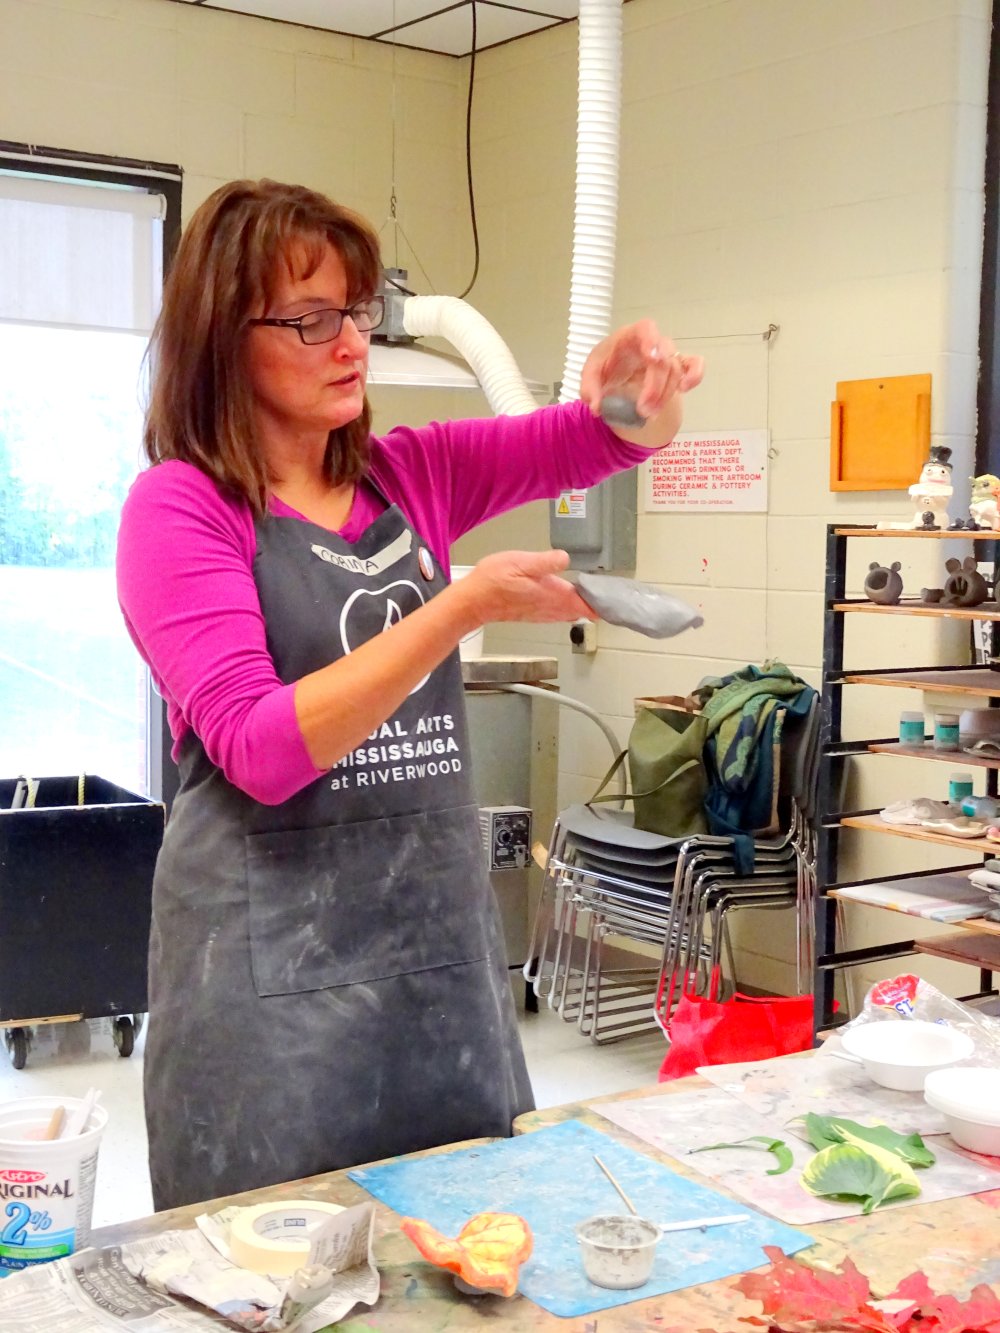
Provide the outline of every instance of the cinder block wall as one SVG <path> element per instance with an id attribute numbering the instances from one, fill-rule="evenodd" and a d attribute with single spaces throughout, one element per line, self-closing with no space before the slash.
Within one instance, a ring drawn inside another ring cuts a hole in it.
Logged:
<path id="1" fill-rule="evenodd" d="M 705 383 L 687 402 L 687 426 L 696 430 L 770 429 L 772 449 L 768 513 L 747 515 L 650 514 L 639 517 L 638 576 L 666 586 L 704 608 L 705 628 L 663 648 L 602 625 L 594 658 L 571 655 L 565 631 L 546 627 L 496 627 L 488 647 L 541 648 L 559 656 L 561 688 L 598 708 L 626 740 L 635 695 L 688 691 L 700 677 L 776 656 L 816 683 L 821 656 L 825 524 L 907 514 L 905 494 L 834 494 L 829 491 L 829 406 L 838 380 L 931 371 L 933 378 L 932 436 L 954 450 L 957 509 L 967 492 L 974 442 L 986 90 L 991 6 L 986 0 L 904 0 L 807 6 L 793 0 L 633 0 L 625 8 L 621 189 L 615 323 L 648 314 L 709 363 Z M 558 378 L 564 353 L 573 205 L 576 31 L 564 28 L 484 55 L 476 97 L 476 171 L 485 259 L 475 298 L 512 340 L 526 369 L 542 378 Z M 918 622 L 857 617 L 847 639 L 854 664 L 931 663 L 956 648 L 954 638 Z M 793 984 L 790 923 L 771 913 L 740 929 L 744 981 L 785 990 Z M 872 758 L 852 778 L 851 800 L 868 806 L 906 794 L 942 795 L 947 769 Z M 607 743 L 585 720 L 567 713 L 561 727 L 561 797 L 563 804 L 589 796 L 607 764 Z M 848 865 L 870 876 L 936 863 L 922 847 L 868 835 L 845 837 Z M 547 515 L 542 505 L 491 525 L 461 544 L 463 560 L 499 546 L 536 546 L 547 541 Z M 901 708 L 920 704 L 907 692 L 868 689 L 850 697 L 847 720 L 856 735 L 891 735 Z M 860 908 L 849 919 L 851 945 L 911 935 L 911 921 Z M 912 542 L 889 557 L 902 559 L 908 588 L 940 581 L 945 552 Z M 955 993 L 975 989 L 972 972 L 919 965 Z M 868 541 L 852 557 L 852 582 L 858 592 L 868 563 L 888 550 Z M 771 322 L 781 327 L 771 345 L 760 337 Z"/>

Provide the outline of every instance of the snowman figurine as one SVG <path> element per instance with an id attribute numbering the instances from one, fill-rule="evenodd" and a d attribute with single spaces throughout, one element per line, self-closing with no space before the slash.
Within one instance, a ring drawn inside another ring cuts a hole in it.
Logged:
<path id="1" fill-rule="evenodd" d="M 917 482 L 907 489 L 915 511 L 912 520 L 904 523 L 880 522 L 877 526 L 881 529 L 910 530 L 919 529 L 934 531 L 948 528 L 948 503 L 953 493 L 952 478 L 951 450 L 948 446 L 932 445 L 929 452 L 929 459 L 923 466 Z"/>
<path id="2" fill-rule="evenodd" d="M 939 529 L 948 527 L 948 503 L 953 493 L 952 478 L 952 466 L 950 462 L 951 449 L 947 446 L 931 445 L 929 459 L 923 466 L 918 481 L 909 487 L 909 494 L 915 506 L 915 513 L 910 526 L 914 528 Z"/>

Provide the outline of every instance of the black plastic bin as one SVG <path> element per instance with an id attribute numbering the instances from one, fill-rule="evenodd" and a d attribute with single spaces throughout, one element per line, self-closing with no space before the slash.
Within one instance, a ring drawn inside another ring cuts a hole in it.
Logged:
<path id="1" fill-rule="evenodd" d="M 18 779 L 0 779 L 0 1021 L 14 1068 L 24 1067 L 31 1025 L 60 1018 L 112 1018 L 116 1045 L 123 1056 L 131 1053 L 136 1027 L 132 1016 L 144 1015 L 147 1003 L 147 960 L 153 869 L 164 831 L 165 807 L 96 775 L 38 778 L 33 808 L 10 809 Z"/>

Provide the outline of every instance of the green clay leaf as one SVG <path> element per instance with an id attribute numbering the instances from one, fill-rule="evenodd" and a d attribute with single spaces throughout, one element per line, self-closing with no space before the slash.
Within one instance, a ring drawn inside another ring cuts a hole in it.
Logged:
<path id="1" fill-rule="evenodd" d="M 768 1170 L 766 1174 L 771 1175 L 783 1174 L 793 1166 L 793 1153 L 782 1140 L 756 1135 L 730 1143 L 718 1143 L 691 1150 L 692 1153 L 712 1150 L 747 1147 L 754 1148 L 756 1144 L 762 1145 L 760 1150 L 770 1152 L 775 1156 L 777 1164 L 774 1168 Z"/>
<path id="2" fill-rule="evenodd" d="M 871 1145 L 893 1153 L 911 1166 L 926 1167 L 933 1165 L 936 1159 L 919 1135 L 915 1133 L 905 1136 L 883 1125 L 865 1126 L 846 1118 L 808 1113 L 802 1118 L 809 1140 L 816 1149 L 822 1149 L 839 1142 L 853 1143 L 864 1148 Z"/>
<path id="3" fill-rule="evenodd" d="M 860 1126 L 855 1130 L 843 1129 L 844 1141 L 871 1150 L 875 1149 L 892 1154 L 910 1166 L 926 1168 L 934 1164 L 935 1158 L 918 1134 L 903 1136 L 884 1126 L 868 1127 Z"/>
<path id="4" fill-rule="evenodd" d="M 862 1147 L 847 1143 L 836 1143 L 820 1150 L 802 1171 L 801 1180 L 804 1187 L 813 1194 L 836 1199 L 859 1200 L 863 1202 L 863 1213 L 867 1214 L 884 1201 L 914 1196 L 920 1193 L 920 1187 L 910 1167 L 894 1154 L 873 1146 Z"/>

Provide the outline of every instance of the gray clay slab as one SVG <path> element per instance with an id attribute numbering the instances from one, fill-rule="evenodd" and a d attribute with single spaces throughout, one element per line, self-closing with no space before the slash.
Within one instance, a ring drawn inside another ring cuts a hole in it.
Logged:
<path id="1" fill-rule="evenodd" d="M 704 619 L 695 608 L 651 585 L 620 577 L 584 572 L 578 576 L 576 587 L 582 599 L 605 621 L 657 639 L 672 637 L 688 629 L 701 627 Z"/>

